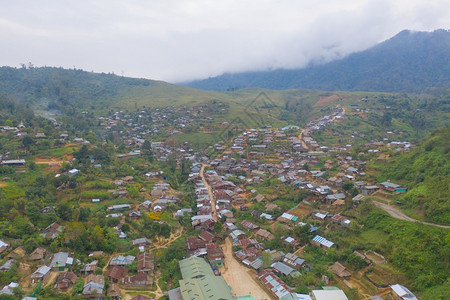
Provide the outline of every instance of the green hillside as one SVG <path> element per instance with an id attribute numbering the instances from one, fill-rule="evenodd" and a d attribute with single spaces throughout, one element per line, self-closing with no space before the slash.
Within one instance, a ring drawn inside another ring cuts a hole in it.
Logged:
<path id="1" fill-rule="evenodd" d="M 435 131 L 414 150 L 407 154 L 394 156 L 392 161 L 388 164 L 380 164 L 376 167 L 381 171 L 379 176 L 381 180 L 391 180 L 402 184 L 408 187 L 408 192 L 399 199 L 406 208 L 414 209 L 418 213 L 422 213 L 427 220 L 443 224 L 450 225 L 450 191 L 449 187 L 450 177 L 450 127 L 445 128 Z"/>
<path id="2" fill-rule="evenodd" d="M 86 111 L 98 117 L 117 110 L 130 111 L 146 108 L 192 106 L 208 102 L 217 107 L 223 102 L 228 106 L 227 110 L 213 121 L 216 125 L 226 122 L 240 128 L 260 126 L 281 126 L 288 123 L 302 126 L 307 122 L 321 117 L 330 112 L 330 108 L 339 105 L 345 108 L 349 116 L 354 107 L 363 109 L 366 116 L 352 116 L 337 125 L 342 131 L 359 130 L 368 137 L 379 138 L 379 133 L 389 130 L 397 130 L 405 133 L 400 137 L 409 138 L 421 138 L 431 131 L 443 126 L 448 118 L 449 105 L 445 94 L 427 95 L 417 95 L 359 92 L 328 92 L 313 90 L 271 90 L 256 88 L 243 89 L 227 92 L 204 91 L 170 84 L 160 81 L 122 77 L 117 75 L 47 67 L 37 68 L 22 68 L 0 67 L 0 94 L 9 101 L 20 104 L 47 118 L 63 118 L 65 123 L 76 124 L 86 119 L 81 113 Z M 77 126 L 79 131 L 82 127 L 93 128 L 92 118 L 84 122 L 86 126 Z M 323 137 L 316 137 L 319 142 L 327 142 L 326 132 Z M 318 101 L 326 99 L 318 106 Z"/>

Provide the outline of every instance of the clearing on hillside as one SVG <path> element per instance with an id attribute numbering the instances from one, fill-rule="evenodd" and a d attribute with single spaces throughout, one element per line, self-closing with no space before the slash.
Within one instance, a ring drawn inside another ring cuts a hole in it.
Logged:
<path id="1" fill-rule="evenodd" d="M 341 98 L 341 97 L 335 94 L 325 97 L 319 97 L 318 101 L 312 106 L 314 107 L 318 107 L 325 106 L 327 104 L 337 100 Z"/>

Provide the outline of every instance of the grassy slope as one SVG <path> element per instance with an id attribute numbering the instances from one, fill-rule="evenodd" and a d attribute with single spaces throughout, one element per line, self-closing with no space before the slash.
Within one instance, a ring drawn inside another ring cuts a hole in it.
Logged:
<path id="1" fill-rule="evenodd" d="M 314 138 L 321 144 L 331 145 L 336 144 L 338 140 L 343 138 L 352 144 L 358 144 L 367 142 L 373 140 L 380 140 L 385 137 L 391 140 L 403 141 L 405 140 L 412 141 L 425 138 L 431 132 L 448 124 L 450 108 L 449 102 L 446 98 L 445 94 L 437 95 L 418 95 L 356 92 L 354 93 L 344 93 L 340 92 L 336 93 L 344 98 L 339 104 L 346 109 L 347 118 L 329 127 L 330 131 L 323 131 L 315 133 Z M 339 136 L 333 136 L 331 131 L 344 134 Z M 354 138 L 349 139 L 349 133 L 355 133 Z M 358 109 L 362 112 L 353 112 L 354 109 Z M 368 101 L 361 101 L 365 98 Z M 388 131 L 392 133 L 387 134 Z"/>
<path id="2" fill-rule="evenodd" d="M 393 160 L 387 164 L 383 164 L 379 163 L 374 166 L 380 170 L 379 177 L 380 180 L 391 180 L 408 187 L 408 192 L 399 198 L 407 208 L 413 208 L 422 210 L 427 220 L 444 224 L 450 224 L 450 194 L 449 190 L 450 172 L 450 129 L 446 127 L 436 131 L 425 140 L 414 150 L 410 153 L 393 157 Z"/>

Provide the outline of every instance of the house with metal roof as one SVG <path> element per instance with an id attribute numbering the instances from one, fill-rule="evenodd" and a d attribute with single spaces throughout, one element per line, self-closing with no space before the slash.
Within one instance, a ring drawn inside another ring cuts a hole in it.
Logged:
<path id="1" fill-rule="evenodd" d="M 131 208 L 130 204 L 120 204 L 118 205 L 113 205 L 108 207 L 107 210 L 110 211 L 118 210 L 129 209 Z"/>
<path id="2" fill-rule="evenodd" d="M 104 288 L 104 277 L 101 275 L 95 275 L 91 274 L 87 277 L 86 282 L 87 282 L 84 286 L 82 292 L 83 296 L 90 299 L 94 298 L 100 299 L 102 296 Z"/>
<path id="3" fill-rule="evenodd" d="M 339 214 L 335 214 L 331 219 L 331 221 L 339 224 L 343 226 L 349 227 L 351 222 L 349 219 Z"/>
<path id="4" fill-rule="evenodd" d="M 281 297 L 280 300 L 312 300 L 312 299 L 309 295 L 296 293 L 290 293 Z"/>
<path id="5" fill-rule="evenodd" d="M 331 289 L 327 290 L 313 290 L 311 293 L 311 298 L 314 300 L 348 300 L 347 296 L 345 294 L 342 290 L 338 289 Z"/>
<path id="6" fill-rule="evenodd" d="M 17 159 L 15 160 L 5 160 L 1 162 L 2 165 L 13 166 L 24 166 L 26 163 L 27 162 L 23 159 Z"/>
<path id="7" fill-rule="evenodd" d="M 384 182 L 380 183 L 380 187 L 393 192 L 406 192 L 407 190 L 407 188 L 391 182 L 389 181 Z"/>
<path id="8" fill-rule="evenodd" d="M 9 244 L 1 240 L 0 241 L 0 254 L 7 250 L 10 246 Z"/>
<path id="9" fill-rule="evenodd" d="M 281 299 L 286 295 L 292 293 L 292 290 L 277 276 L 272 272 L 268 270 L 263 271 L 257 275 L 258 280 L 260 280 L 263 285 L 274 294 L 277 298 L 277 299 Z"/>
<path id="10" fill-rule="evenodd" d="M 13 296 L 14 294 L 14 289 L 18 287 L 19 287 L 19 283 L 14 282 L 10 282 L 9 284 L 4 286 L 0 291 L 0 295 L 4 295 L 2 294 Z"/>
<path id="11" fill-rule="evenodd" d="M 311 243 L 316 245 L 326 250 L 332 248 L 336 248 L 336 245 L 332 242 L 318 235 L 317 235 L 312 239 Z"/>
<path id="12" fill-rule="evenodd" d="M 69 257 L 69 253 L 67 252 L 59 252 L 55 254 L 51 262 L 50 261 L 49 267 L 50 267 L 55 270 L 63 271 L 67 268 L 73 264 L 73 258 L 71 257 Z"/>
<path id="13" fill-rule="evenodd" d="M 288 223 L 291 221 L 296 222 L 298 219 L 298 217 L 285 212 L 285 213 L 282 214 L 277 220 L 281 222 Z"/>
<path id="14" fill-rule="evenodd" d="M 291 253 L 288 253 L 284 256 L 283 261 L 283 262 L 295 268 L 299 268 L 303 266 L 306 262 L 305 260 L 301 258 L 296 255 Z"/>
<path id="15" fill-rule="evenodd" d="M 114 257 L 113 257 L 110 262 L 111 267 L 112 266 L 117 265 L 122 266 L 127 265 L 131 265 L 135 259 L 136 257 L 131 255 L 125 256 L 119 255 Z"/>
<path id="16" fill-rule="evenodd" d="M 233 241 L 237 241 L 243 239 L 245 239 L 247 236 L 247 234 L 241 230 L 239 229 L 237 229 L 230 232 L 230 235 L 233 240 Z"/>
<path id="17" fill-rule="evenodd" d="M 417 300 L 417 298 L 410 290 L 403 286 L 399 284 L 394 284 L 396 285 L 391 285 L 390 287 L 392 290 L 394 297 L 396 297 L 396 299 L 407 300 Z"/>
<path id="18" fill-rule="evenodd" d="M 46 275 L 50 272 L 51 268 L 47 266 L 44 265 L 44 266 L 39 267 L 31 276 L 32 283 L 43 281 Z"/>
<path id="19" fill-rule="evenodd" d="M 273 268 L 276 273 L 278 272 L 286 276 L 288 276 L 295 277 L 300 276 L 300 272 L 299 272 L 293 268 L 287 265 L 282 262 L 276 262 L 271 265 L 272 269 Z"/>
<path id="20" fill-rule="evenodd" d="M 182 296 L 184 300 L 203 300 L 212 299 L 235 300 L 236 298 L 232 295 L 231 290 L 223 279 L 223 278 L 214 274 L 209 264 L 202 258 L 195 257 L 192 257 L 179 261 L 180 270 L 183 278 L 180 282 L 180 288 Z"/>

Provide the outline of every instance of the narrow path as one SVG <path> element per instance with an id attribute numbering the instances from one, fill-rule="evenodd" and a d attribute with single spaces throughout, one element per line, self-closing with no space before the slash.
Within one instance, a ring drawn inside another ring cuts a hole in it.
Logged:
<path id="1" fill-rule="evenodd" d="M 152 244 L 149 248 L 149 250 L 154 250 L 163 248 L 167 248 L 168 246 L 174 242 L 179 238 L 180 238 L 183 232 L 183 228 L 181 225 L 175 232 L 171 232 L 171 234 L 169 238 L 167 239 L 159 237 L 156 237 L 157 241 L 156 243 L 152 243 Z"/>
<path id="2" fill-rule="evenodd" d="M 382 203 L 377 201 L 372 201 L 373 204 L 378 207 L 384 210 L 385 211 L 394 218 L 411 222 L 420 223 L 426 225 L 443 228 L 450 229 L 450 226 L 431 223 L 423 221 L 418 220 L 408 216 L 403 212 L 396 208 L 387 204 Z"/>
<path id="3" fill-rule="evenodd" d="M 239 296 L 245 295 L 249 295 L 253 296 L 256 300 L 270 300 L 274 298 L 266 292 L 262 286 L 258 282 L 256 278 L 256 272 L 249 269 L 240 263 L 233 255 L 231 238 L 229 237 L 225 240 L 225 244 L 222 246 L 225 256 L 225 262 L 224 267 L 219 269 L 223 278 L 226 282 L 232 289 L 232 294 Z"/>
<path id="4" fill-rule="evenodd" d="M 211 187 L 208 183 L 206 179 L 204 174 L 204 170 L 206 166 L 206 164 L 202 164 L 201 170 L 200 171 L 200 175 L 202 179 L 203 184 L 207 187 L 209 196 L 211 202 L 211 206 L 213 219 L 217 222 L 218 220 L 215 198 Z"/>
<path id="5" fill-rule="evenodd" d="M 305 129 L 302 129 L 298 137 L 298 139 L 299 139 L 301 143 L 303 148 L 308 150 L 308 151 L 310 150 L 306 143 L 303 139 L 303 136 L 306 131 Z"/>

